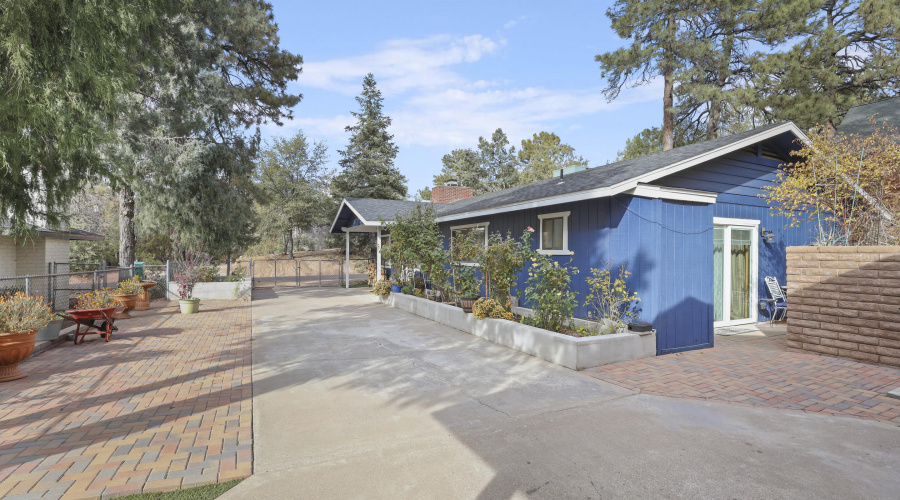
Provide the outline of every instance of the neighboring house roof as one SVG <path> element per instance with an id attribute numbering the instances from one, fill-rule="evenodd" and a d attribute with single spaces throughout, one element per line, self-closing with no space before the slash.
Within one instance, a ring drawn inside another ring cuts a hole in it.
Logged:
<path id="1" fill-rule="evenodd" d="M 801 130 L 791 121 L 761 127 L 748 131 L 684 146 L 662 152 L 591 168 L 583 171 L 532 183 L 445 204 L 434 205 L 439 222 L 532 208 L 627 193 L 648 192 L 647 184 L 657 179 L 766 140 L 772 140 L 786 157 L 795 139 L 808 140 Z M 365 225 L 377 225 L 381 218 L 406 211 L 425 203 L 366 199 L 345 199 L 332 227 L 332 232 L 339 232 L 338 220 L 344 220 L 345 225 L 350 222 L 349 214 L 352 209 Z M 693 196 L 715 200 L 715 194 L 688 190 L 673 190 L 680 199 L 689 199 Z"/>
<path id="2" fill-rule="evenodd" d="M 100 241 L 104 239 L 104 235 L 76 229 L 60 230 L 51 229 L 40 227 L 36 227 L 31 229 L 39 237 L 58 239 L 77 240 L 83 240 Z M 7 222 L 0 224 L 0 235 L 4 235 L 10 227 Z"/>
<path id="3" fill-rule="evenodd" d="M 874 114 L 876 118 L 876 123 L 879 127 L 883 122 L 900 130 L 900 97 L 896 97 L 853 107 L 848 111 L 837 130 L 843 134 L 869 135 L 873 132 L 873 128 L 870 119 Z"/>

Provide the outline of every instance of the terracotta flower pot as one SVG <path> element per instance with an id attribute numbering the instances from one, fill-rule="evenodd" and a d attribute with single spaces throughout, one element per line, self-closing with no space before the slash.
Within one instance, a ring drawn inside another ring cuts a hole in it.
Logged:
<path id="1" fill-rule="evenodd" d="M 113 296 L 121 305 L 125 307 L 125 311 L 121 314 L 120 319 L 128 319 L 132 316 L 128 313 L 135 308 L 137 300 L 138 300 L 139 294 L 118 294 Z"/>
<path id="2" fill-rule="evenodd" d="M 27 375 L 18 368 L 19 363 L 27 358 L 33 351 L 36 341 L 35 331 L 25 333 L 0 333 L 0 382 L 16 380 L 26 376 Z"/>

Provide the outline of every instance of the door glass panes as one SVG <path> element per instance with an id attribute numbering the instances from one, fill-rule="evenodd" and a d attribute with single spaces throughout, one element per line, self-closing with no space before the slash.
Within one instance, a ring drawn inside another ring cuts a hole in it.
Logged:
<path id="1" fill-rule="evenodd" d="M 730 228 L 731 244 L 730 266 L 731 280 L 731 299 L 730 320 L 745 319 L 750 318 L 751 278 L 751 258 L 752 230 L 746 229 Z"/>
<path id="2" fill-rule="evenodd" d="M 724 261 L 724 228 L 716 227 L 714 231 L 714 321 L 718 322 L 724 320 Z"/>
<path id="3" fill-rule="evenodd" d="M 560 217 L 558 218 L 548 218 L 542 219 L 542 250 L 563 250 L 563 224 L 564 218 Z"/>

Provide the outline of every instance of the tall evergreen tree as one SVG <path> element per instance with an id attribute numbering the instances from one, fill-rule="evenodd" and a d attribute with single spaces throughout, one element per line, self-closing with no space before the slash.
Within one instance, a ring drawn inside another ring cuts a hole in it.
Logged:
<path id="1" fill-rule="evenodd" d="M 122 94 L 137 89 L 142 82 L 135 62 L 148 63 L 158 60 L 164 31 L 162 19 L 184 13 L 183 3 L 161 0 L 109 0 L 102 2 L 74 2 L 66 0 L 5 0 L 0 7 L 0 73 L 3 90 L 0 94 L 0 190 L 0 219 L 10 219 L 17 233 L 24 234 L 31 224 L 44 223 L 53 226 L 65 218 L 66 204 L 87 182 L 111 175 L 106 166 L 97 156 L 97 148 L 111 137 L 111 125 L 124 110 Z"/>
<path id="2" fill-rule="evenodd" d="M 502 129 L 498 128 L 493 132 L 490 142 L 483 137 L 479 137 L 478 152 L 481 166 L 485 174 L 485 188 L 487 192 L 497 191 L 518 185 L 519 180 L 518 163 L 515 146 L 509 146 L 509 141 Z"/>
<path id="3" fill-rule="evenodd" d="M 373 76 L 370 72 L 364 79 L 362 93 L 356 99 L 360 107 L 359 112 L 351 112 L 358 122 L 344 129 L 352 134 L 346 149 L 338 151 L 341 157 L 339 164 L 342 170 L 332 181 L 332 194 L 337 201 L 349 197 L 404 200 L 408 194 L 406 179 L 394 165 L 398 149 L 393 140 L 393 135 L 388 132 L 392 119 L 383 113 L 383 99 Z"/>
<path id="4" fill-rule="evenodd" d="M 280 124 L 302 96 L 286 93 L 287 81 L 296 80 L 302 58 L 279 49 L 277 30 L 269 3 L 252 0 L 196 0 L 186 14 L 164 18 L 165 35 L 159 63 L 139 65 L 142 85 L 122 99 L 130 109 L 115 125 L 119 139 L 104 151 L 120 193 L 120 265 L 133 263 L 135 245 L 135 197 L 140 198 L 142 223 L 149 228 L 179 232 L 182 244 L 202 244 L 209 251 L 227 255 L 249 241 L 251 224 L 253 159 L 260 141 L 258 124 L 269 121 Z"/>
<path id="5" fill-rule="evenodd" d="M 695 15 L 696 10 L 691 2 L 682 2 L 666 0 L 618 0 L 606 13 L 612 22 L 612 28 L 620 37 L 631 41 L 629 46 L 595 56 L 595 60 L 600 63 L 602 76 L 607 79 L 607 86 L 604 92 L 609 100 L 615 99 L 624 87 L 643 85 L 658 77 L 663 76 L 663 150 L 674 148 L 675 116 L 677 111 L 674 104 L 675 73 L 682 68 L 685 56 L 695 50 L 693 46 L 697 42 L 685 33 L 684 21 Z"/>
<path id="6" fill-rule="evenodd" d="M 810 0 L 699 0 L 694 4 L 693 15 L 683 21 L 686 27 L 685 35 L 693 41 L 685 45 L 691 49 L 683 54 L 687 63 L 676 74 L 679 115 L 677 121 L 687 127 L 705 126 L 707 139 L 718 137 L 720 128 L 730 121 L 750 121 L 755 113 L 750 105 L 756 100 L 756 94 L 750 83 L 754 75 L 750 62 L 753 55 L 762 48 L 770 50 L 799 34 L 817 2 Z M 772 120 L 759 115 L 763 122 Z"/>
<path id="7" fill-rule="evenodd" d="M 658 127 L 651 127 L 643 130 L 631 138 L 626 139 L 625 148 L 617 153 L 617 161 L 635 158 L 663 151 L 663 137 L 662 130 Z M 675 130 L 675 147 L 679 147 L 701 141 L 704 137 L 704 130 L 699 127 L 683 127 L 679 125 Z"/>
<path id="8" fill-rule="evenodd" d="M 434 177 L 434 185 L 440 185 L 447 181 L 452 179 L 457 181 L 460 186 L 469 187 L 473 188 L 475 196 L 488 192 L 488 188 L 486 184 L 487 174 L 483 168 L 481 162 L 478 152 L 472 149 L 456 149 L 442 157 L 442 169 L 440 173 Z"/>
<path id="9" fill-rule="evenodd" d="M 801 38 L 787 51 L 758 55 L 754 67 L 757 77 L 755 82 L 759 95 L 758 108 L 767 110 L 780 119 L 790 119 L 807 128 L 822 124 L 832 133 L 850 107 L 867 101 L 899 95 L 900 91 L 900 0 L 825 0 L 817 2 L 819 8 L 809 20 Z"/>
<path id="10" fill-rule="evenodd" d="M 553 177 L 554 171 L 571 166 L 588 166 L 588 161 L 574 153 L 574 148 L 562 142 L 556 134 L 543 131 L 538 134 L 534 134 L 531 139 L 521 140 L 522 147 L 518 153 L 518 159 L 521 169 L 519 184 L 525 184 Z"/>

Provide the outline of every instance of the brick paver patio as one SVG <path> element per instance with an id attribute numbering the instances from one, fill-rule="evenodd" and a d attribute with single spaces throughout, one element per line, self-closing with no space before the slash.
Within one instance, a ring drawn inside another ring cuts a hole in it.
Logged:
<path id="1" fill-rule="evenodd" d="M 590 369 L 584 372 L 600 379 L 646 394 L 714 400 L 742 404 L 848 416 L 900 425 L 900 400 L 888 397 L 884 393 L 900 386 L 900 370 L 892 368 L 821 355 L 787 348 L 785 334 L 767 337 L 716 337 L 714 348 L 649 358 Z"/>
<path id="2" fill-rule="evenodd" d="M 0 385 L 0 498 L 108 498 L 127 494 L 177 489 L 249 476 L 252 471 L 252 416 L 250 304 L 231 301 L 203 301 L 200 314 L 180 315 L 176 303 L 155 303 L 151 311 L 133 313 L 134 319 L 119 321 L 120 329 L 108 344 L 94 335 L 78 347 L 68 342 L 33 357 L 20 365 L 29 377 Z"/>

